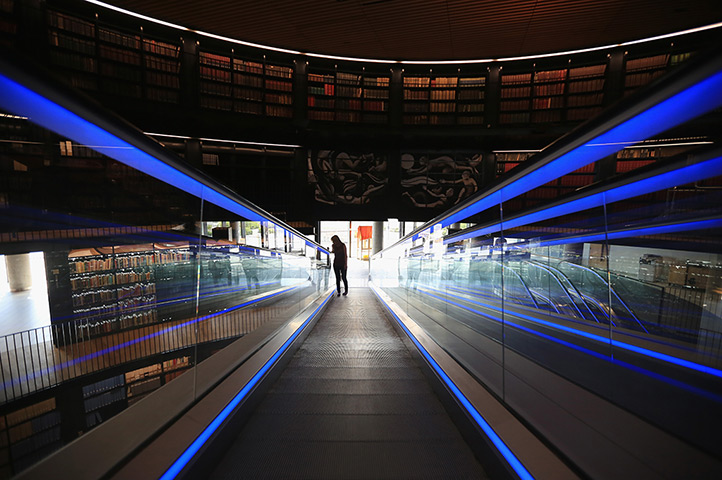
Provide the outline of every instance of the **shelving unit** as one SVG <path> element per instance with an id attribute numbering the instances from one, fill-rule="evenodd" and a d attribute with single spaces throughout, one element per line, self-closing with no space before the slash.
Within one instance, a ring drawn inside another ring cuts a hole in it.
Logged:
<path id="1" fill-rule="evenodd" d="M 38 461 L 62 446 L 60 423 L 62 418 L 56 408 L 56 401 L 54 397 L 7 414 L 0 417 L 0 456 L 0 471 L 9 471 L 18 472 Z"/>
<path id="2" fill-rule="evenodd" d="M 680 154 L 689 148 L 684 146 L 670 147 L 659 147 L 651 146 L 647 148 L 626 148 L 619 151 L 616 155 L 617 160 L 616 165 L 616 173 L 623 173 L 631 171 L 672 156 Z"/>
<path id="3" fill-rule="evenodd" d="M 362 122 L 367 123 L 374 123 L 381 124 L 388 123 L 388 107 L 390 80 L 389 75 L 381 76 L 368 73 L 362 74 L 363 84 L 363 99 Z"/>
<path id="4" fill-rule="evenodd" d="M 429 106 L 430 94 L 429 90 L 431 79 L 429 76 L 415 76 L 405 75 L 403 79 L 403 123 L 409 125 L 424 125 L 429 123 Z"/>
<path id="5" fill-rule="evenodd" d="M 531 101 L 532 77 L 532 73 L 518 73 L 514 74 L 501 74 L 501 95 L 499 121 L 500 124 L 516 124 L 529 123 L 530 119 Z"/>
<path id="6" fill-rule="evenodd" d="M 199 57 L 200 79 L 200 106 L 204 108 L 223 110 L 232 110 L 231 57 L 202 51 L 199 51 Z"/>
<path id="7" fill-rule="evenodd" d="M 286 66 L 264 63 L 265 71 L 264 77 L 265 85 L 265 115 L 273 117 L 280 117 L 291 118 L 293 115 L 292 100 L 293 80 L 293 68 Z"/>
<path id="8" fill-rule="evenodd" d="M 335 121 L 335 113 L 336 105 L 335 98 L 336 93 L 335 76 L 333 73 L 308 73 L 308 120 Z"/>
<path id="9" fill-rule="evenodd" d="M 496 153 L 496 167 L 497 177 L 504 175 L 507 172 L 511 170 L 520 164 L 528 160 L 535 153 L 527 152 L 505 152 L 503 153 Z"/>
<path id="10" fill-rule="evenodd" d="M 624 94 L 626 95 L 650 83 L 657 78 L 663 75 L 669 66 L 670 55 L 666 54 L 637 58 L 630 58 L 626 59 L 625 68 L 625 87 Z"/>
<path id="11" fill-rule="evenodd" d="M 135 251 L 128 251 L 133 247 L 125 247 L 123 251 L 116 252 L 116 247 L 98 248 L 91 256 L 82 251 L 71 252 L 69 256 L 73 314 L 80 318 L 83 331 L 79 332 L 80 337 L 84 339 L 127 328 L 157 322 L 156 306 L 156 291 L 153 266 L 155 262 L 153 250 L 147 251 L 148 246 L 141 246 Z"/>
<path id="12" fill-rule="evenodd" d="M 128 372 L 123 376 L 125 389 L 125 395 L 128 405 L 133 404 L 163 385 L 180 375 L 191 367 L 190 357 L 185 356 L 154 364 Z"/>
<path id="13" fill-rule="evenodd" d="M 58 69 L 73 87 L 88 91 L 98 91 L 98 71 L 96 29 L 93 23 L 50 10 L 48 14 L 48 22 L 49 28 L 48 33 L 50 61 L 54 68 Z"/>
<path id="14" fill-rule="evenodd" d="M 387 115 L 390 77 L 373 75 L 373 74 L 323 70 L 317 69 L 308 73 L 308 119 L 316 121 L 334 121 L 348 123 L 385 123 L 388 119 Z"/>
<path id="15" fill-rule="evenodd" d="M 259 62 L 233 58 L 233 110 L 240 113 L 262 115 L 264 111 L 263 100 L 263 87 L 264 83 L 263 74 L 263 64 Z"/>
<path id="16" fill-rule="evenodd" d="M 601 112 L 602 108 L 606 69 L 606 64 L 593 65 L 569 68 L 566 110 L 567 120 L 572 121 L 580 121 L 588 119 Z"/>
<path id="17" fill-rule="evenodd" d="M 335 116 L 336 121 L 357 123 L 361 121 L 361 117 L 363 97 L 362 79 L 361 75 L 350 73 L 336 72 L 336 103 L 337 101 Z"/>
<path id="18" fill-rule="evenodd" d="M 200 106 L 205 108 L 276 117 L 292 117 L 292 105 L 293 68 L 236 58 L 232 56 L 202 51 L 199 53 L 200 75 Z"/>
<path id="19" fill-rule="evenodd" d="M 178 103 L 180 99 L 180 45 L 162 41 L 145 38 L 143 39 L 144 71 L 146 88 L 145 97 L 150 100 L 172 103 Z"/>
<path id="20" fill-rule="evenodd" d="M 464 77 L 460 76 L 458 81 L 457 120 L 458 124 L 484 124 L 484 103 L 485 95 L 486 77 L 482 76 L 474 77 Z"/>
<path id="21" fill-rule="evenodd" d="M 83 387 L 82 391 L 85 416 L 85 426 L 89 429 L 101 423 L 106 419 L 111 417 L 127 407 L 124 375 L 119 375 Z"/>
<path id="22" fill-rule="evenodd" d="M 565 103 L 565 99 L 567 76 L 567 69 L 558 69 L 560 70 L 535 71 L 533 79 L 531 123 L 541 123 L 560 122 L 563 118 Z"/>
<path id="23" fill-rule="evenodd" d="M 101 89 L 104 93 L 126 97 L 143 98 L 142 86 L 143 80 L 142 44 L 140 35 L 124 33 L 104 27 L 98 27 L 98 69 Z"/>

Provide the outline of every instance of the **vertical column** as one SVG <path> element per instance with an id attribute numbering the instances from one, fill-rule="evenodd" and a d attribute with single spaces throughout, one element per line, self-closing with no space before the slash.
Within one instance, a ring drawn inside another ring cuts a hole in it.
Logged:
<path id="1" fill-rule="evenodd" d="M 308 68 L 308 63 L 302 59 L 296 59 L 294 62 L 294 72 L 293 95 L 292 101 L 293 107 L 293 122 L 295 126 L 304 127 L 308 125 L 308 78 L 307 74 Z"/>
<path id="2" fill-rule="evenodd" d="M 191 138 L 186 140 L 185 145 L 185 160 L 197 168 L 202 168 L 202 145 L 199 139 L 195 138 Z"/>
<path id="3" fill-rule="evenodd" d="M 375 254 L 383 249 L 384 225 L 383 221 L 374 221 L 372 228 L 372 248 L 371 255 Z"/>
<path id="4" fill-rule="evenodd" d="M 624 91 L 625 57 L 625 52 L 621 50 L 616 50 L 609 55 L 604 87 L 603 105 L 607 107 L 623 97 Z"/>
<path id="5" fill-rule="evenodd" d="M 7 255 L 5 257 L 9 286 L 11 291 L 16 292 L 27 290 L 32 287 L 32 278 L 29 253 L 25 253 L 21 254 Z"/>
<path id="6" fill-rule="evenodd" d="M 501 67 L 497 64 L 492 64 L 488 69 L 488 79 L 485 92 L 484 109 L 485 122 L 488 128 L 497 127 L 499 122 L 500 98 L 500 93 L 501 89 L 500 84 Z"/>
<path id="7" fill-rule="evenodd" d="M 402 125 L 403 107 L 403 74 L 402 69 L 398 66 L 391 68 L 391 78 L 389 96 L 389 124 L 393 127 L 399 127 Z"/>
<path id="8" fill-rule="evenodd" d="M 185 35 L 182 39 L 182 47 L 180 67 L 180 102 L 183 107 L 190 109 L 195 109 L 199 107 L 199 76 L 200 72 L 199 67 L 198 42 L 193 35 Z"/>
<path id="9" fill-rule="evenodd" d="M 234 244 L 238 244 L 242 243 L 242 232 L 241 228 L 242 222 L 240 221 L 231 221 L 231 227 L 232 241 Z"/>

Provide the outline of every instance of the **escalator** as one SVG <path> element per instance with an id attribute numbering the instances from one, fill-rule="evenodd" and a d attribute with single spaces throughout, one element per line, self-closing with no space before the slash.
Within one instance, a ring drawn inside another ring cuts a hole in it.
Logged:
<path id="1" fill-rule="evenodd" d="M 388 320 L 383 308 L 369 289 L 352 288 L 348 297 L 334 298 L 309 335 L 240 430 L 208 478 L 489 478 L 454 425 L 417 364 Z"/>

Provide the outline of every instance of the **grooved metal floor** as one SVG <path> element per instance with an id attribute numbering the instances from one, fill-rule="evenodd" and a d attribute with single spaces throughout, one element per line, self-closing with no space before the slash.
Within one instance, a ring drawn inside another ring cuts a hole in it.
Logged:
<path id="1" fill-rule="evenodd" d="M 210 477 L 216 479 L 258 478 L 339 479 L 420 479 L 482 479 L 487 477 L 395 331 L 373 293 L 367 288 L 351 288 L 347 297 L 335 297 L 279 378 L 253 414 Z"/>

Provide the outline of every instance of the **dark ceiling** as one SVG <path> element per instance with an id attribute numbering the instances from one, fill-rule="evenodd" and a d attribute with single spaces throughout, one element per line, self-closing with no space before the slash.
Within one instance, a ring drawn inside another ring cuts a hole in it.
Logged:
<path id="1" fill-rule="evenodd" d="M 621 43 L 710 24 L 722 21 L 722 0 L 689 1 L 647 0 L 517 0 L 495 1 L 431 0 L 245 0 L 106 0 L 111 4 L 136 12 L 192 28 L 246 41 L 307 52 L 345 56 L 399 60 L 448 60 L 510 57 L 563 51 Z"/>

